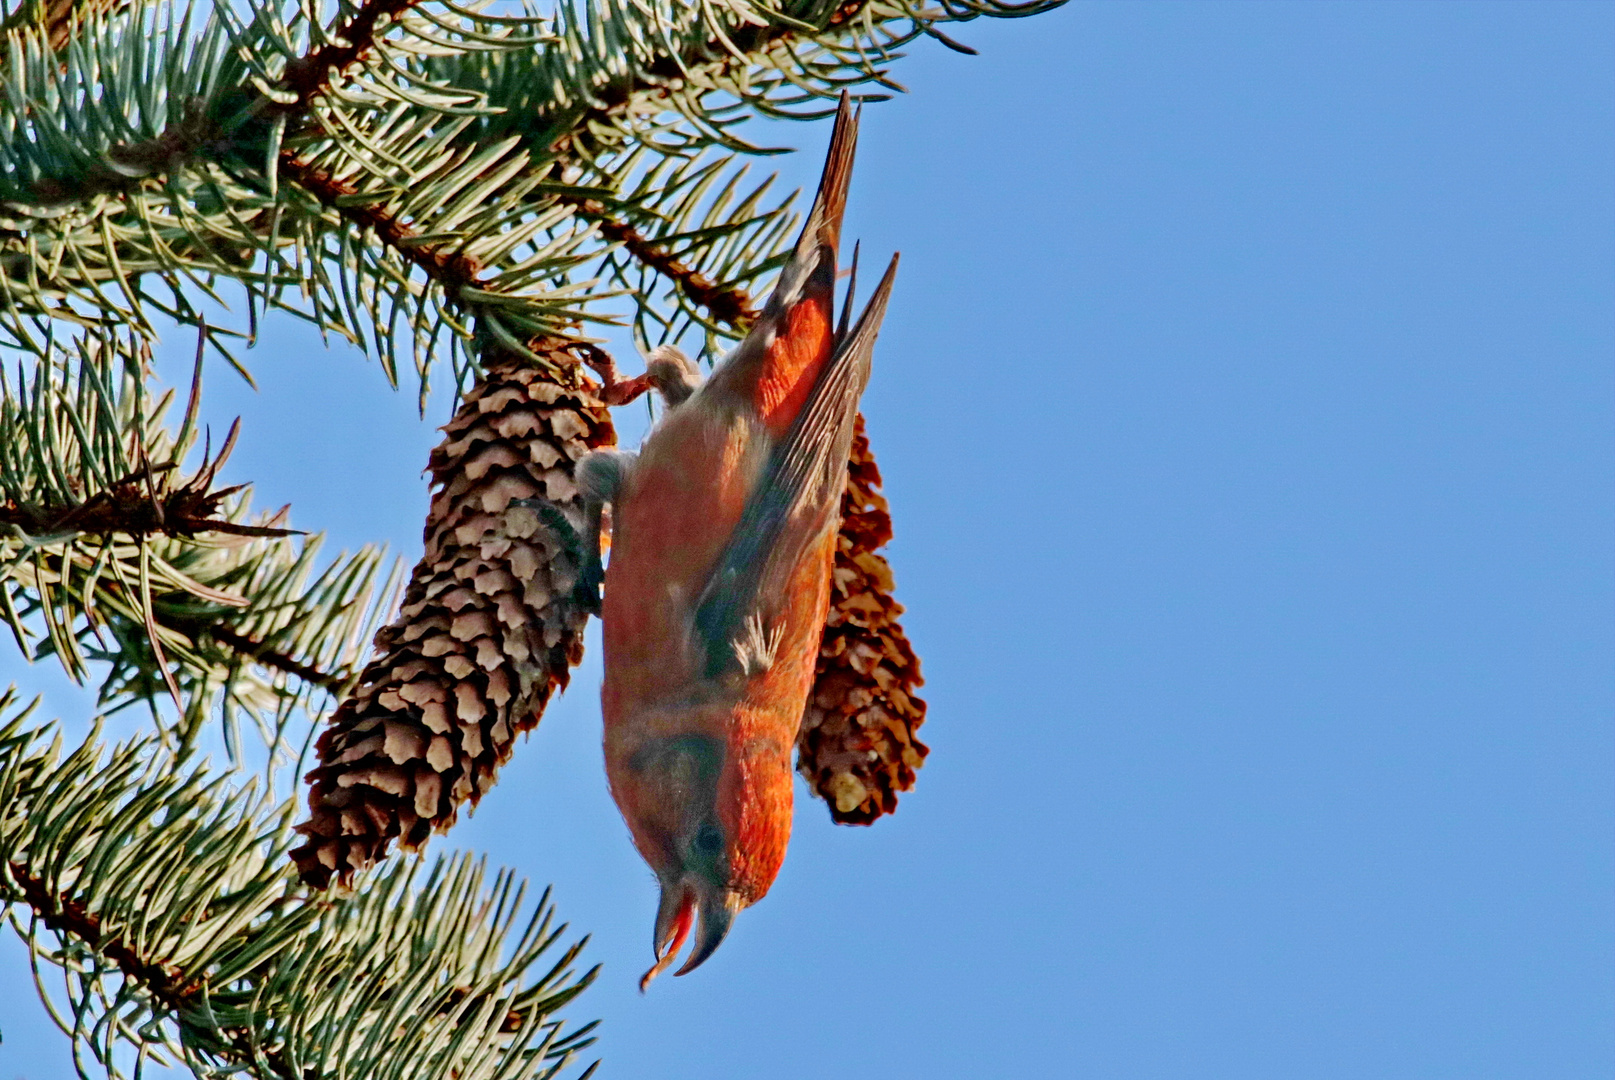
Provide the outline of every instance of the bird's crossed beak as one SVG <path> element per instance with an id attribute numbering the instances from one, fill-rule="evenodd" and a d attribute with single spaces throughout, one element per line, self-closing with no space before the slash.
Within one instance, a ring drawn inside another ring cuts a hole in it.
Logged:
<path id="1" fill-rule="evenodd" d="M 682 976 L 696 969 L 714 953 L 729 932 L 735 913 L 741 905 L 735 893 L 712 883 L 700 875 L 692 873 L 675 882 L 664 883 L 654 933 L 655 963 L 640 980 L 640 991 L 644 992 L 652 980 L 675 961 L 698 917 L 699 925 L 694 944 L 687 959 L 674 976 Z"/>

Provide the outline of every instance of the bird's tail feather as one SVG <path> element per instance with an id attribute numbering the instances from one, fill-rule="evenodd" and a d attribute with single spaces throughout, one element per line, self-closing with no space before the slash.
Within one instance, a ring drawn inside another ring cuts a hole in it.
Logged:
<path id="1" fill-rule="evenodd" d="M 796 247 L 797 258 L 806 260 L 821 246 L 827 247 L 833 252 L 837 250 L 856 149 L 860 113 L 854 111 L 849 94 L 844 91 L 840 101 L 830 144 L 814 203 Z"/>

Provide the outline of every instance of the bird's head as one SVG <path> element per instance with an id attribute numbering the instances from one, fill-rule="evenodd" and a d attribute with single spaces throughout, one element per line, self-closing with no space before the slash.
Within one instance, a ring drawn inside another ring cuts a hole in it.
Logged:
<path id="1" fill-rule="evenodd" d="M 704 963 L 725 939 L 736 913 L 762 897 L 777 874 L 789 832 L 791 782 L 787 757 L 780 762 L 733 750 L 724 740 L 710 735 L 688 733 L 646 739 L 630 753 L 608 756 L 613 791 L 639 850 L 657 876 L 661 894 L 652 938 L 656 962 L 641 981 L 641 989 L 673 963 L 693 935 L 693 945 L 676 975 L 684 975 Z M 783 785 L 783 814 L 776 805 Z"/>

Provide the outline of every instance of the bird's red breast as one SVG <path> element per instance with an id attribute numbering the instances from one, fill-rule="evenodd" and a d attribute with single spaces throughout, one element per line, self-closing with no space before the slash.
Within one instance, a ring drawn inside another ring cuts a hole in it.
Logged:
<path id="1" fill-rule="evenodd" d="M 647 442 L 614 508 L 612 557 L 608 570 L 602 614 L 606 670 L 603 705 L 608 725 L 676 692 L 679 685 L 693 678 L 697 659 L 691 652 L 688 621 L 701 588 L 739 520 L 767 447 L 757 446 L 751 426 L 740 417 L 704 409 L 677 409 Z"/>
<path id="2" fill-rule="evenodd" d="M 767 893 L 783 862 L 791 830 L 793 802 L 793 770 L 790 760 L 807 695 L 811 688 L 826 610 L 836 535 L 832 528 L 819 542 L 808 547 L 792 575 L 781 614 L 781 642 L 772 667 L 751 680 L 733 715 L 728 745 L 730 757 L 740 765 L 719 789 L 718 810 L 735 845 L 730 857 L 733 882 L 750 904 Z"/>

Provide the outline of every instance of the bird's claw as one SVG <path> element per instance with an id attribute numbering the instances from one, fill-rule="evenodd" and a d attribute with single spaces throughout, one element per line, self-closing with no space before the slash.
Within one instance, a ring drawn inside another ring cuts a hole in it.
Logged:
<path id="1" fill-rule="evenodd" d="M 603 384 L 598 395 L 603 404 L 610 406 L 619 406 L 631 403 L 654 386 L 649 372 L 630 378 L 623 378 L 618 371 L 613 358 L 604 350 L 594 344 L 579 342 L 572 347 L 582 354 L 583 362 L 600 376 Z"/>

